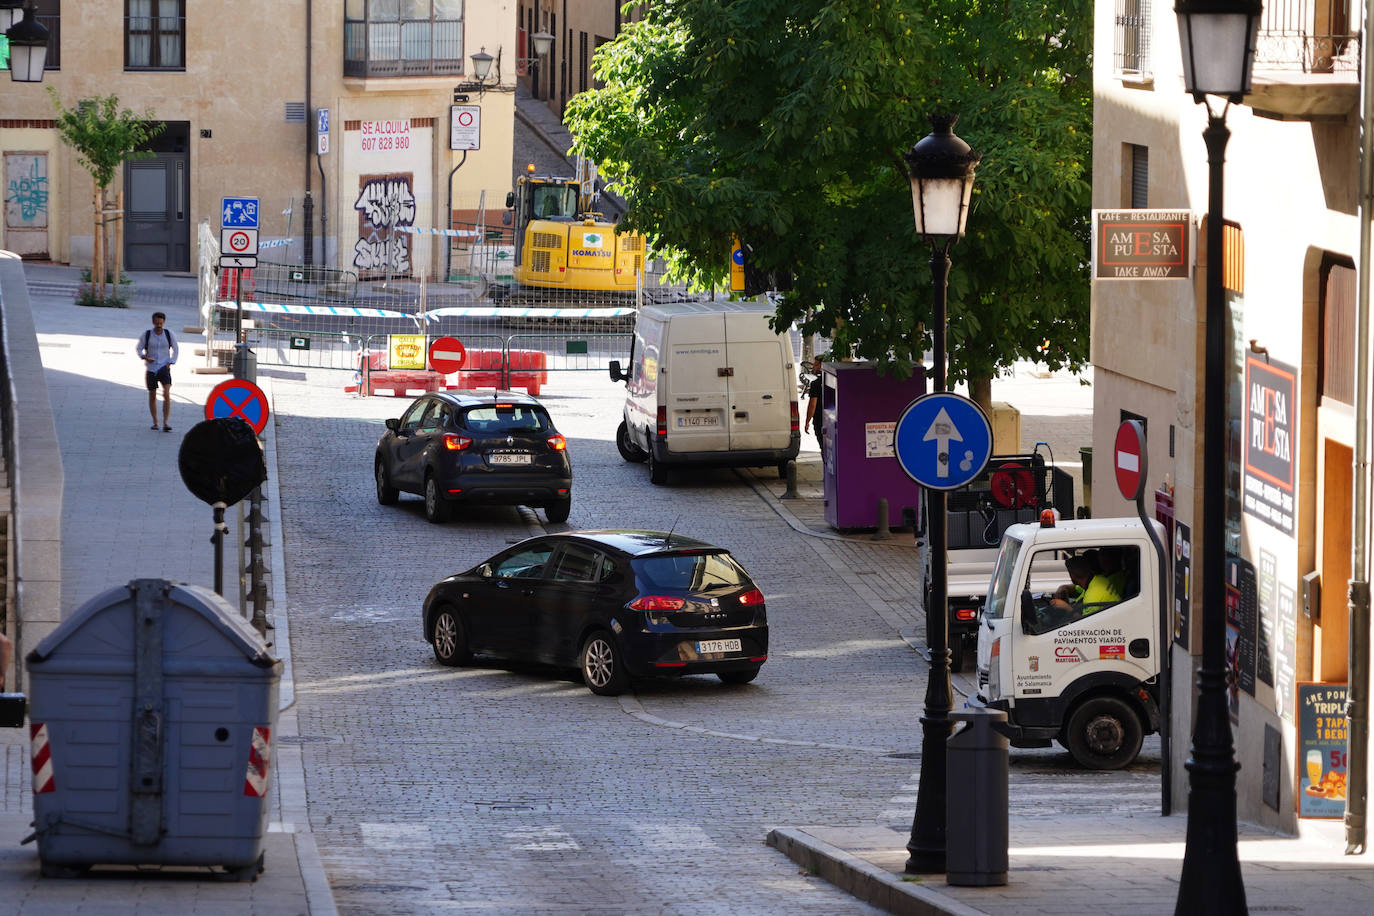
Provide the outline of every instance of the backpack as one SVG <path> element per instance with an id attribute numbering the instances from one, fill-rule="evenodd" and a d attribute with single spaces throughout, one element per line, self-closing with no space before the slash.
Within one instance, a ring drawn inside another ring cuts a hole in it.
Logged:
<path id="1" fill-rule="evenodd" d="M 146 352 L 149 346 L 151 333 L 152 329 L 150 328 L 144 331 L 141 345 L 142 349 Z M 170 329 L 164 327 L 162 332 L 166 335 L 170 353 L 170 349 L 176 346 L 174 338 Z"/>

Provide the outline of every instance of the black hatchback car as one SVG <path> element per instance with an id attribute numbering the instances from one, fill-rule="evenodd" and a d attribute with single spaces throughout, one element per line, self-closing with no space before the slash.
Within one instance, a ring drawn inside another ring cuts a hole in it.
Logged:
<path id="1" fill-rule="evenodd" d="M 727 550 L 681 535 L 632 530 L 600 530 L 554 534 L 524 540 L 467 571 L 444 578 L 431 589 L 423 604 L 423 631 L 440 663 L 463 666 L 475 654 L 579 668 L 585 684 L 594 694 L 618 695 L 637 677 L 713 673 L 728 685 L 752 682 L 767 658 L 769 633 L 764 596 Z"/>
<path id="2" fill-rule="evenodd" d="M 453 503 L 541 506 L 550 522 L 565 522 L 570 513 L 572 474 L 564 437 L 557 431 L 544 406 L 530 395 L 508 391 L 459 391 L 432 393 L 417 399 L 401 418 L 386 420 L 387 431 L 378 442 L 373 466 L 378 503 L 393 505 L 402 491 L 423 495 L 426 518 L 435 523 L 447 521 Z"/>

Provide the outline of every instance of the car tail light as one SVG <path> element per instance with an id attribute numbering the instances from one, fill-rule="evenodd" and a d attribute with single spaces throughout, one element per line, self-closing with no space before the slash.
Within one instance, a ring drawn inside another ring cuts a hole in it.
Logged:
<path id="1" fill-rule="evenodd" d="M 790 402 L 790 429 L 792 433 L 800 433 L 800 422 L 798 402 L 794 400 Z"/>
<path id="2" fill-rule="evenodd" d="M 656 433 L 658 437 L 663 438 L 667 436 L 668 427 L 666 406 L 660 405 L 657 410 L 656 427 Z"/>
<path id="3" fill-rule="evenodd" d="M 672 611 L 681 610 L 686 605 L 685 598 L 649 595 L 639 597 L 629 605 L 631 609 L 650 612 L 663 611 Z"/>
<path id="4" fill-rule="evenodd" d="M 566 449 L 566 439 L 561 435 L 554 435 L 547 438 L 547 444 L 554 450 L 562 450 Z"/>
<path id="5" fill-rule="evenodd" d="M 978 608 L 975 606 L 971 607 L 958 607 L 955 611 L 955 619 L 961 621 L 971 621 L 976 620 Z"/>
<path id="6" fill-rule="evenodd" d="M 739 596 L 739 602 L 741 606 L 750 606 L 763 604 L 765 600 L 762 593 L 758 588 L 753 588 Z"/>
<path id="7" fill-rule="evenodd" d="M 471 445 L 473 440 L 471 438 L 452 433 L 445 433 L 443 439 L 444 447 L 448 450 L 458 451 L 466 449 Z"/>

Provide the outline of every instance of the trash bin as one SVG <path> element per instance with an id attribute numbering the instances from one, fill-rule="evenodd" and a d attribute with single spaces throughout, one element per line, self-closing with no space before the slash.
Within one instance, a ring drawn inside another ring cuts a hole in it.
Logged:
<path id="1" fill-rule="evenodd" d="M 1007 720 L 1006 712 L 984 707 L 970 707 L 950 713 L 950 719 L 959 724 L 947 740 L 946 837 L 946 882 L 953 886 L 992 886 L 1007 884 L 1009 830 L 1008 799 L 1009 741 L 999 729 Z"/>
<path id="2" fill-rule="evenodd" d="M 281 662 L 270 655 L 259 635 L 223 598 L 206 588 L 159 579 L 139 579 L 101 593 L 80 607 L 26 657 L 30 681 L 30 721 L 35 827 L 42 873 L 53 876 L 96 865 L 180 865 L 216 867 L 247 881 L 262 871 L 271 739 L 276 726 Z"/>

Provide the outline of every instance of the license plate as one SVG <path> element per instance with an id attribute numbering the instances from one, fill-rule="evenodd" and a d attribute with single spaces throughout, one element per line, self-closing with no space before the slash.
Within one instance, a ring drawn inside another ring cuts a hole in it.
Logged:
<path id="1" fill-rule="evenodd" d="M 681 416 L 677 416 L 677 424 L 679 428 L 705 427 L 719 427 L 720 423 L 720 417 L 713 415 L 703 415 Z"/>
<path id="2" fill-rule="evenodd" d="M 495 465 L 527 465 L 531 463 L 531 456 L 527 454 L 493 454 L 488 456 L 488 463 Z"/>
<path id="3" fill-rule="evenodd" d="M 740 639 L 722 639 L 720 640 L 709 640 L 697 642 L 697 651 L 701 654 L 740 652 L 742 647 Z"/>

